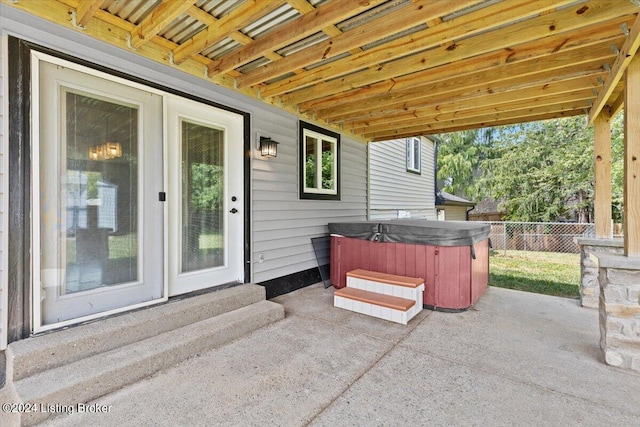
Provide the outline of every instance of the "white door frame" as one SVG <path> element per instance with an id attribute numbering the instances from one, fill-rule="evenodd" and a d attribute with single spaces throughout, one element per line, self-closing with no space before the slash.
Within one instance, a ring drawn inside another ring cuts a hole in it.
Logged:
<path id="1" fill-rule="evenodd" d="M 245 238 L 244 221 L 245 215 L 244 164 L 244 118 L 238 113 L 207 104 L 177 96 L 168 95 L 165 110 L 168 116 L 165 123 L 171 127 L 166 133 L 168 142 L 167 171 L 165 175 L 169 181 L 167 185 L 167 205 L 171 219 L 165 241 L 166 252 L 169 258 L 168 267 L 169 297 L 234 282 L 245 282 L 244 247 Z M 182 249 L 181 242 L 183 220 L 182 216 L 181 183 L 182 150 L 181 139 L 181 120 L 224 131 L 224 198 L 222 206 L 224 217 L 224 262 L 222 266 L 187 272 L 181 272 Z M 229 213 L 233 208 L 237 213 Z M 231 201 L 232 195 L 237 200 Z M 238 174 L 238 168 L 242 173 Z"/>
<path id="2" fill-rule="evenodd" d="M 40 256 L 39 251 L 40 227 L 39 216 L 35 211 L 36 204 L 32 194 L 31 205 L 32 221 L 30 221 L 31 243 L 31 271 L 32 277 L 31 284 L 24 284 L 30 287 L 32 294 L 32 318 L 31 330 L 33 334 L 123 312 L 155 304 L 167 300 L 170 294 L 169 285 L 169 263 L 168 239 L 170 223 L 168 202 L 163 205 L 163 233 L 164 237 L 162 298 L 77 318 L 42 326 L 42 314 L 40 302 L 42 297 L 40 282 Z M 106 79 L 127 86 L 163 96 L 163 133 L 162 148 L 164 153 L 169 153 L 169 142 L 167 136 L 168 121 L 166 104 L 168 96 L 176 96 L 186 99 L 194 99 L 189 95 L 183 92 L 174 91 L 170 93 L 159 84 L 149 84 L 135 77 L 123 78 L 32 49 L 31 54 L 32 73 L 31 78 L 32 146 L 36 148 L 39 140 L 39 111 L 40 103 L 38 85 L 32 84 L 38 77 L 38 61 L 42 60 L 94 76 Z M 250 159 L 245 156 L 247 151 L 252 152 L 248 130 L 249 122 L 249 113 L 204 99 L 198 99 L 196 102 L 238 115 L 242 123 L 242 167 L 238 172 L 242 177 L 241 192 L 239 193 L 242 198 L 238 206 L 241 212 L 243 236 L 241 240 L 239 253 L 241 265 L 239 280 L 245 283 L 251 276 L 247 247 L 250 243 L 250 228 L 246 228 L 250 222 L 250 201 L 251 191 L 247 181 L 247 168 L 250 168 Z M 37 186 L 40 160 L 38 150 L 32 149 L 31 177 L 32 184 Z M 169 155 L 164 155 L 163 160 L 163 186 L 166 192 L 168 185 Z"/>
<path id="3" fill-rule="evenodd" d="M 155 89 L 99 71 L 34 50 L 31 53 L 32 105 L 31 109 L 32 117 L 32 155 L 31 180 L 33 189 L 31 202 L 32 210 L 31 232 L 32 262 L 32 333 L 37 333 L 87 321 L 94 319 L 159 303 L 168 300 L 168 283 L 165 271 L 162 281 L 162 297 L 151 300 L 54 323 L 43 325 L 42 301 L 44 297 L 41 287 L 41 270 L 40 229 L 41 221 L 39 209 L 40 203 L 39 199 L 40 189 L 39 178 L 41 161 L 39 152 L 40 136 L 40 106 L 39 63 L 43 61 L 92 76 L 108 80 L 118 84 L 137 89 L 165 97 L 164 93 Z M 166 230 L 167 214 L 167 207 L 163 205 L 163 226 Z M 163 137 L 162 147 L 166 150 L 166 138 Z M 100 292 L 101 288 L 96 290 L 87 292 Z M 162 255 L 166 259 L 166 249 Z M 162 163 L 166 162 L 165 155 Z"/>

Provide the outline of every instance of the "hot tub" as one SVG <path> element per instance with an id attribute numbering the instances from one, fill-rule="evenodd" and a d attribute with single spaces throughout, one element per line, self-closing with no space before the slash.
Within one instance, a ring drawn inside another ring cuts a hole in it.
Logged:
<path id="1" fill-rule="evenodd" d="M 489 276 L 489 225 L 470 222 L 411 220 L 392 220 L 340 223 L 330 223 L 331 243 L 330 279 L 335 288 L 346 287 L 346 273 L 355 269 L 361 269 L 404 276 L 424 278 L 425 282 L 423 302 L 425 308 L 447 311 L 464 311 L 474 304 L 487 288 Z"/>

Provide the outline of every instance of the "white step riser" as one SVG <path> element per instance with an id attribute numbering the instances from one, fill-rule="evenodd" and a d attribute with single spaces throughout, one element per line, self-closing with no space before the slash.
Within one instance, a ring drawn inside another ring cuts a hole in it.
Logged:
<path id="1" fill-rule="evenodd" d="M 360 278 L 351 277 L 347 277 L 347 287 L 355 288 L 386 295 L 395 296 L 416 301 L 416 305 L 411 310 L 418 308 L 422 309 L 423 303 L 423 298 L 424 284 L 421 285 L 415 288 L 389 284 Z"/>
<path id="2" fill-rule="evenodd" d="M 334 306 L 340 308 L 355 312 L 406 325 L 410 319 L 408 313 L 412 310 L 406 311 L 397 310 L 368 303 L 354 300 L 335 295 L 334 298 Z"/>

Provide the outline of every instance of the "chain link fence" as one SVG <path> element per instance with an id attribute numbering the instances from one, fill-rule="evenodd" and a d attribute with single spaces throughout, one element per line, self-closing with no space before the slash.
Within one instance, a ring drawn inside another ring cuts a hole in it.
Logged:
<path id="1" fill-rule="evenodd" d="M 580 253 L 580 248 L 574 239 L 578 237 L 595 237 L 595 225 L 591 223 L 568 223 L 534 222 L 484 221 L 482 222 L 491 226 L 490 239 L 493 250 L 503 250 L 506 255 L 507 250 L 569 253 Z"/>

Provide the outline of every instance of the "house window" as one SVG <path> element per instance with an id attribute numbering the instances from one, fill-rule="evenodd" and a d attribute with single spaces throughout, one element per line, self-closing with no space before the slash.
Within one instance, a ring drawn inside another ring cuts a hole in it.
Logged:
<path id="1" fill-rule="evenodd" d="M 407 138 L 406 143 L 406 154 L 407 164 L 406 168 L 408 172 L 420 174 L 421 172 L 421 141 L 419 137 L 413 137 L 411 138 Z"/>
<path id="2" fill-rule="evenodd" d="M 339 184 L 340 174 L 340 135 L 326 130 L 311 124 L 301 121 L 299 129 L 300 151 L 300 199 L 340 200 L 340 188 Z"/>

